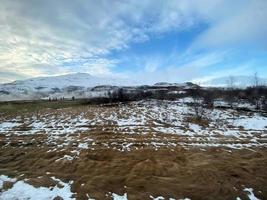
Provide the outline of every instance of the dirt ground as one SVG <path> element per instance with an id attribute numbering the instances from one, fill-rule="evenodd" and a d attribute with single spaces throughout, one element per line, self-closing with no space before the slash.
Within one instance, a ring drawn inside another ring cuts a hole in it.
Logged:
<path id="1" fill-rule="evenodd" d="M 72 185 L 72 192 L 76 192 L 76 199 L 88 199 L 86 194 L 90 194 L 90 198 L 101 199 L 111 199 L 105 195 L 111 192 L 119 194 L 127 193 L 130 200 L 145 199 L 150 199 L 149 196 L 162 196 L 166 198 L 215 199 L 235 199 L 239 197 L 246 200 L 247 195 L 243 190 L 244 187 L 250 187 L 254 189 L 254 194 L 261 199 L 265 199 L 267 195 L 267 149 L 243 150 L 235 150 L 231 152 L 222 149 L 214 148 L 209 148 L 202 150 L 192 148 L 186 149 L 178 146 L 172 149 L 162 147 L 156 150 L 148 147 L 141 149 L 122 152 L 117 150 L 98 148 L 81 150 L 78 159 L 55 161 L 72 150 L 67 148 L 63 151 L 47 152 L 52 147 L 38 147 L 33 144 L 28 144 L 23 147 L 16 148 L 17 143 L 14 139 L 12 144 L 0 150 L 0 173 L 21 179 L 29 178 L 28 182 L 35 186 L 48 186 L 54 183 L 48 178 L 54 176 L 67 182 L 71 180 L 74 181 Z M 128 139 L 124 135 L 124 141 Z"/>
<path id="2" fill-rule="evenodd" d="M 202 200 L 213 199 L 233 200 L 239 197 L 243 200 L 248 199 L 248 193 L 243 188 L 252 188 L 256 197 L 260 199 L 267 199 L 267 149 L 265 145 L 248 148 L 235 149 L 216 147 L 199 147 L 180 145 L 181 141 L 185 144 L 194 143 L 194 140 L 189 140 L 182 136 L 170 134 L 123 134 L 111 132 L 113 124 L 107 124 L 105 128 L 91 130 L 65 135 L 54 135 L 49 137 L 43 133 L 25 135 L 7 134 L 0 134 L 0 175 L 7 175 L 27 182 L 36 187 L 44 186 L 45 187 L 52 186 L 56 184 L 51 177 L 55 177 L 67 183 L 71 181 L 71 189 L 76 199 L 88 199 L 88 195 L 96 200 L 113 199 L 107 194 L 114 193 L 122 195 L 126 193 L 129 200 L 145 200 L 160 196 L 164 198 Z M 90 148 L 78 148 L 80 143 L 85 141 L 90 143 Z M 60 111 L 65 116 L 70 110 Z M 4 188 L 13 187 L 5 183 Z M 17 115 L 13 111 L 10 115 Z M 2 117 L 7 118 L 7 114 Z M 28 127 L 23 127 L 26 131 Z M 226 141 L 221 139 L 222 143 Z"/>

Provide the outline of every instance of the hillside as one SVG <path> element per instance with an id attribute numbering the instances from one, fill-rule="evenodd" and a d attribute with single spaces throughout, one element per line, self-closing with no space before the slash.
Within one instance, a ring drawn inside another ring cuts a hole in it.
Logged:
<path id="1" fill-rule="evenodd" d="M 76 73 L 74 74 L 62 75 L 60 76 L 42 77 L 16 81 L 9 83 L 4 84 L 0 84 L 0 101 L 21 100 L 33 100 L 42 98 L 55 97 L 67 97 L 71 95 L 75 96 L 82 92 L 85 92 L 88 88 L 92 88 L 96 86 L 102 85 L 123 86 L 135 85 L 135 83 L 130 81 L 126 79 L 104 78 L 100 77 L 96 77 L 86 73 Z"/>

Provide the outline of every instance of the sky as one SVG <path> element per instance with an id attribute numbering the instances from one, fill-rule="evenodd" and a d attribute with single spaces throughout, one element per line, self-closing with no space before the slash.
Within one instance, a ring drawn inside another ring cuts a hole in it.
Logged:
<path id="1" fill-rule="evenodd" d="M 144 83 L 150 83 L 162 81 L 172 82 L 199 81 L 209 80 L 217 77 L 233 75 L 251 75 L 256 72 L 261 77 L 267 78 L 267 0 L 141 0 L 30 0 L 0 0 L 0 83 L 10 82 L 16 80 L 42 76 L 50 76 L 81 72 L 96 76 L 134 79 Z"/>

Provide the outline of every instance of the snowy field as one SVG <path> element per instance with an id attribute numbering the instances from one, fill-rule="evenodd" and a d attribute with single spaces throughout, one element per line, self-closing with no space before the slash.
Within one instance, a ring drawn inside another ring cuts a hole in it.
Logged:
<path id="1" fill-rule="evenodd" d="M 52 110 L 48 109 L 35 113 L 26 113 L 22 115 L 15 116 L 2 116 L 0 127 L 0 134 L 5 136 L 6 145 L 8 145 L 13 136 L 20 136 L 23 138 L 31 137 L 37 135 L 43 135 L 47 138 L 43 144 L 50 144 L 60 143 L 58 147 L 64 146 L 73 141 L 80 141 L 76 137 L 81 137 L 81 133 L 85 133 L 82 142 L 77 144 L 77 148 L 94 148 L 95 143 L 93 138 L 94 134 L 108 133 L 133 135 L 132 142 L 126 144 L 121 141 L 110 141 L 110 143 L 103 143 L 103 148 L 118 147 L 118 150 L 129 150 L 148 145 L 154 148 L 158 148 L 166 145 L 171 147 L 178 145 L 186 147 L 223 147 L 231 149 L 262 147 L 267 147 L 267 116 L 252 112 L 242 112 L 230 109 L 206 109 L 204 116 L 207 122 L 203 124 L 191 120 L 195 114 L 192 107 L 188 106 L 191 100 L 187 98 L 179 101 L 140 101 L 127 104 L 91 106 L 86 106 L 75 109 L 68 108 L 59 110 Z M 155 141 L 149 144 L 144 141 L 141 144 L 133 138 L 136 135 L 145 135 L 147 134 L 155 136 Z M 166 134 L 165 141 L 157 141 L 157 137 L 164 137 Z M 64 144 L 61 144 L 59 140 L 64 140 Z"/>
<path id="2" fill-rule="evenodd" d="M 236 151 L 258 152 L 267 148 L 267 116 L 261 113 L 246 111 L 239 111 L 232 109 L 206 109 L 204 119 L 200 121 L 194 120 L 194 111 L 190 104 L 193 99 L 188 98 L 177 101 L 158 101 L 154 100 L 115 104 L 87 105 L 58 109 L 45 108 L 37 111 L 28 112 L 10 113 L 0 116 L 0 134 L 1 154 L 8 158 L 14 156 L 5 166 L 5 158 L 1 159 L 6 173 L 12 176 L 0 175 L 0 199 L 56 199 L 60 197 L 64 199 L 75 199 L 78 193 L 75 178 L 65 177 L 59 172 L 66 170 L 66 166 L 75 165 L 78 169 L 83 160 L 102 152 L 109 156 L 109 152 L 119 152 L 119 155 L 142 152 L 146 150 L 163 153 L 167 150 L 174 153 L 187 151 L 204 152 L 212 152 L 216 151 L 225 152 L 230 156 L 234 156 Z M 250 199 L 257 199 L 252 186 L 244 184 L 238 184 L 239 191 L 234 198 L 239 199 L 243 197 Z M 110 190 L 104 194 L 106 199 L 124 200 L 128 199 L 127 191 L 120 193 Z M 31 159 L 30 155 L 32 151 L 37 151 L 38 162 L 30 160 L 32 164 L 26 163 L 26 168 L 15 160 L 20 156 L 27 156 L 23 159 Z M 147 194 L 147 198 L 156 200 L 167 199 L 173 200 L 178 198 L 164 195 Z M 77 197 L 77 199 L 96 199 L 90 192 L 85 192 L 81 189 L 86 198 Z M 42 170 L 46 164 L 39 164 L 41 158 L 48 159 L 50 164 Z M 149 159 L 142 163 L 145 167 L 155 161 Z M 33 167 L 41 171 L 36 174 L 28 171 Z M 191 199 L 190 195 L 183 195 L 180 199 Z M 6 168 L 19 169 L 20 173 L 10 170 Z M 103 158 L 98 157 L 93 159 L 102 162 Z M 29 176 L 35 180 L 33 185 L 29 180 Z M 257 188 L 257 194 L 261 194 L 261 188 Z M 40 184 L 45 180 L 47 184 Z M 54 169 L 58 171 L 51 174 Z M 24 154 L 20 152 L 30 152 Z M 92 188 L 92 184 L 87 187 Z M 83 187 L 84 183 L 79 186 Z"/>

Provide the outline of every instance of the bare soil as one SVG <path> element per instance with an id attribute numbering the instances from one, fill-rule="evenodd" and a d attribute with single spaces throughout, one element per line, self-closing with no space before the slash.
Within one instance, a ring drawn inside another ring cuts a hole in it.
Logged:
<path id="1" fill-rule="evenodd" d="M 29 178 L 28 182 L 35 186 L 49 186 L 53 185 L 49 177 L 55 176 L 67 182 L 73 180 L 72 191 L 76 193 L 76 199 L 87 199 L 86 193 L 92 198 L 99 199 L 110 199 L 104 195 L 113 192 L 119 194 L 127 192 L 129 200 L 148 199 L 150 195 L 177 199 L 187 197 L 191 199 L 234 199 L 238 196 L 243 199 L 247 199 L 247 195 L 243 191 L 243 187 L 250 187 L 254 189 L 254 194 L 261 199 L 265 199 L 267 195 L 267 149 L 243 150 L 235 150 L 231 152 L 217 148 L 206 148 L 205 151 L 193 148 L 187 149 L 178 146 L 172 149 L 163 147 L 157 149 L 146 147 L 124 152 L 101 147 L 101 140 L 105 141 L 109 139 L 107 134 L 106 137 L 98 138 L 94 150 L 90 149 L 85 149 L 81 151 L 78 158 L 71 160 L 65 160 L 55 161 L 67 154 L 71 154 L 71 148 L 60 151 L 48 152 L 52 147 L 37 147 L 38 141 L 23 146 L 19 143 L 20 139 L 13 139 L 12 144 L 1 148 L 0 153 L 0 173 L 21 179 Z M 129 140 L 125 134 L 122 139 L 125 141 Z"/>
<path id="2" fill-rule="evenodd" d="M 0 134 L 0 174 L 7 175 L 27 182 L 37 187 L 43 186 L 48 187 L 57 184 L 49 177 L 56 177 L 65 182 L 73 181 L 71 189 L 77 199 L 88 199 L 87 195 L 98 200 L 111 199 L 109 193 L 112 192 L 120 195 L 127 193 L 129 200 L 142 200 L 151 199 L 150 194 L 154 197 L 161 196 L 167 199 L 172 198 L 176 199 L 189 198 L 193 200 L 235 199 L 239 197 L 243 200 L 248 199 L 248 193 L 243 191 L 244 188 L 252 188 L 255 195 L 261 199 L 267 199 L 267 150 L 266 146 L 237 149 L 230 149 L 218 147 L 208 147 L 180 146 L 180 142 L 191 144 L 195 142 L 200 142 L 182 136 L 170 134 L 154 134 L 149 132 L 144 135 L 140 134 L 123 134 L 118 131 L 114 132 L 114 124 L 106 124 L 105 126 L 97 127 L 90 126 L 91 130 L 66 136 L 61 134 L 55 141 L 50 140 L 48 136 L 42 133 L 26 135 L 6 134 Z M 103 110 L 110 109 L 111 114 L 115 108 L 78 106 L 73 109 L 57 110 L 45 109 L 41 112 L 54 112 L 58 115 L 66 116 L 70 113 L 80 113 L 87 109 L 91 110 L 92 115 L 100 115 Z M 16 107 L 11 110 L 4 105 L 6 110 L 0 114 L 0 119 L 12 118 L 22 113 L 25 115 L 38 114 L 36 110 L 31 111 L 29 105 L 23 109 L 16 111 Z M 80 149 L 77 155 L 78 143 L 92 139 L 89 149 Z M 217 139 L 221 142 L 234 142 L 228 138 Z M 12 183 L 4 183 L 4 189 L 12 188 Z M 62 159 L 65 155 L 71 156 L 72 160 Z M 66 145 L 65 138 L 71 138 Z M 131 143 L 131 149 L 124 146 Z M 155 142 L 162 145 L 154 146 Z M 177 144 L 172 147 L 171 143 Z M 265 140 L 261 140 L 264 145 Z M 134 131 L 143 131 L 137 129 Z"/>

